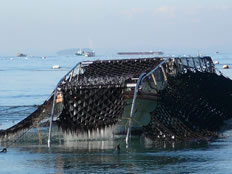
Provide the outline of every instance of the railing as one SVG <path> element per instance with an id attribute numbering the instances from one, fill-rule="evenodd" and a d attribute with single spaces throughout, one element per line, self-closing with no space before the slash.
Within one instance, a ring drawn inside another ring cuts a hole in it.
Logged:
<path id="1" fill-rule="evenodd" d="M 67 80 L 71 81 L 74 76 L 76 68 L 77 68 L 77 79 L 78 77 L 79 72 L 80 74 L 81 66 L 81 62 L 78 63 L 67 73 L 63 76 L 57 84 L 55 89 L 52 95 L 50 96 L 53 96 L 53 101 L 51 113 L 50 120 L 49 130 L 48 139 L 48 147 L 50 147 L 51 139 L 52 128 L 52 124 L 53 120 L 55 107 L 56 101 L 57 91 L 59 86 L 63 81 Z"/>
<path id="2" fill-rule="evenodd" d="M 141 74 L 137 82 L 134 93 L 133 98 L 132 105 L 131 109 L 129 122 L 128 127 L 126 138 L 126 143 L 128 146 L 128 142 L 131 128 L 131 122 L 134 115 L 135 105 L 138 91 L 139 87 L 144 79 L 151 75 L 152 74 L 165 63 L 169 60 L 167 59 L 165 60 L 164 60 L 150 72 L 146 74 L 144 73 Z"/>
<path id="3" fill-rule="evenodd" d="M 196 72 L 196 71 L 205 72 L 216 73 L 214 64 L 213 63 L 210 57 L 203 57 L 205 58 L 197 57 L 198 58 L 190 57 L 183 57 L 181 58 L 164 58 L 164 60 L 157 66 L 151 71 L 147 74 L 143 73 L 140 76 L 135 87 L 133 98 L 130 115 L 126 138 L 126 143 L 128 146 L 128 142 L 131 130 L 131 125 L 132 119 L 134 115 L 135 105 L 138 91 L 141 85 L 143 89 L 143 83 L 145 79 L 150 79 L 153 81 L 153 85 L 156 90 L 157 91 L 162 90 L 166 87 L 167 83 L 167 75 L 177 76 L 175 75 L 182 74 L 187 73 L 187 71 L 191 71 Z M 157 79 L 161 79 L 161 74 L 163 75 L 163 77 L 160 84 L 159 85 Z M 158 70 L 159 71 L 162 72 L 157 74 L 159 74 L 156 78 L 156 74 Z M 169 67 L 169 64 L 172 64 L 171 67 Z M 173 72 L 168 72 L 170 70 Z"/>

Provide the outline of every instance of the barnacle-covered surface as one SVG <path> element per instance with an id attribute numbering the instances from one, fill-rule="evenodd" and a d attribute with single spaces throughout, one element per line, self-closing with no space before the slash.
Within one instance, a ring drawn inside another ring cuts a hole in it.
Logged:
<path id="1" fill-rule="evenodd" d="M 75 76 L 70 83 L 65 83 L 66 88 L 86 88 L 117 87 L 126 87 L 126 83 L 132 79 L 133 78 L 138 78 L 140 74 L 149 72 L 153 69 L 162 61 L 164 61 L 160 58 L 144 58 L 142 59 L 131 59 L 113 60 L 95 61 L 87 65 L 83 63 L 81 67 L 81 73 Z"/>
<path id="2" fill-rule="evenodd" d="M 69 79 L 59 86 L 64 97 L 64 109 L 57 122 L 62 129 L 66 131 L 75 132 L 79 133 L 85 131 L 103 128 L 114 125 L 118 122 L 122 115 L 126 103 L 125 99 L 126 87 L 127 83 L 132 82 L 134 78 L 138 78 L 139 75 L 144 72 L 149 72 L 157 66 L 162 60 L 159 58 L 135 59 L 117 60 L 97 61 L 82 67 L 81 73 L 73 77 L 71 81 Z"/>
<path id="3" fill-rule="evenodd" d="M 205 138 L 206 137 L 216 136 L 216 134 L 224 124 L 224 121 L 232 117 L 232 107 L 231 103 L 232 99 L 232 81 L 224 76 L 206 72 L 194 72 L 188 71 L 187 73 L 181 74 L 174 78 L 169 76 L 168 80 L 168 84 L 166 88 L 158 93 L 159 97 L 157 106 L 151 114 L 151 121 L 148 126 L 144 127 L 145 135 L 155 141 L 180 140 Z"/>

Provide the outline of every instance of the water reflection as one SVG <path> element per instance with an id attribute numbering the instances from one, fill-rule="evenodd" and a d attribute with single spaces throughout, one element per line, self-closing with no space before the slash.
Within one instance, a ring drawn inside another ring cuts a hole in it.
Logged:
<path id="1" fill-rule="evenodd" d="M 140 173 L 145 171 L 152 172 L 156 171 L 159 173 L 165 173 L 162 171 L 166 171 L 167 166 L 172 167 L 182 165 L 189 162 L 200 162 L 208 160 L 203 157 L 196 157 L 196 153 L 198 154 L 202 151 L 202 147 L 207 147 L 207 144 L 195 144 L 195 148 L 193 144 L 177 144 L 174 148 L 172 144 L 166 144 L 166 147 L 149 143 L 151 144 L 146 143 L 143 137 L 134 137 L 131 139 L 131 143 L 128 149 L 126 147 L 124 137 L 120 137 L 116 139 L 103 140 L 75 141 L 62 141 L 62 143 L 55 141 L 49 150 L 45 143 L 41 145 L 35 144 L 37 143 L 32 144 L 27 141 L 16 144 L 10 149 L 7 155 L 9 157 L 13 150 L 14 155 L 10 157 L 18 160 L 16 164 L 23 168 L 28 167 L 30 172 L 40 173 L 41 168 L 46 173 L 70 173 L 74 172 L 103 173 L 103 172 L 110 173 Z M 115 148 L 117 144 L 121 144 L 121 148 L 120 153 L 115 153 Z M 177 169 L 173 170 L 167 169 L 172 173 L 178 172 L 183 170 Z M 19 159 L 23 156 L 23 159 Z"/>
<path id="2" fill-rule="evenodd" d="M 78 173 L 76 172 L 85 173 L 142 173 L 140 172 L 150 173 L 230 173 L 231 169 L 232 155 L 232 150 L 231 146 L 232 140 L 232 131 L 226 131 L 222 137 L 211 142 L 202 141 L 179 143 L 163 143 L 155 144 L 142 136 L 132 137 L 128 148 L 126 148 L 125 141 L 125 136 L 113 137 L 104 140 L 96 139 L 83 140 L 79 139 L 74 140 L 67 138 L 63 138 L 64 135 L 58 129 L 54 127 L 53 137 L 52 145 L 50 149 L 47 146 L 47 128 L 43 128 L 31 130 L 22 140 L 12 145 L 4 155 L 0 154 L 0 164 L 7 167 L 0 169 L 1 173 L 6 173 L 10 171 L 17 171 L 17 173 L 41 173 Z M 118 144 L 120 144 L 120 153 L 115 153 L 115 149 Z M 11 167 L 11 165 L 17 166 L 17 170 L 16 167 Z"/>

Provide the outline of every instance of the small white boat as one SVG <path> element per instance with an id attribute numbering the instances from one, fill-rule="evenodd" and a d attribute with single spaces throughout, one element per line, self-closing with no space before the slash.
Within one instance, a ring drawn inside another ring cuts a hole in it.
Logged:
<path id="1" fill-rule="evenodd" d="M 84 56 L 87 57 L 94 57 L 95 55 L 96 54 L 92 51 L 93 52 L 88 52 L 84 53 Z"/>
<path id="2" fill-rule="evenodd" d="M 76 55 L 79 56 L 82 56 L 84 54 L 84 50 L 83 52 L 81 48 L 80 50 L 76 51 L 78 52 L 74 54 Z"/>
<path id="3" fill-rule="evenodd" d="M 223 69 L 229 69 L 229 66 L 227 65 L 223 65 Z"/>
<path id="4" fill-rule="evenodd" d="M 58 65 L 54 65 L 53 64 L 52 69 L 59 69 L 62 68 Z"/>
<path id="5" fill-rule="evenodd" d="M 215 61 L 214 64 L 219 64 L 219 61 Z"/>
<path id="6" fill-rule="evenodd" d="M 95 52 L 88 48 L 84 48 L 86 49 L 81 49 L 76 52 L 75 55 L 80 56 L 90 57 L 94 57 L 95 56 Z"/>

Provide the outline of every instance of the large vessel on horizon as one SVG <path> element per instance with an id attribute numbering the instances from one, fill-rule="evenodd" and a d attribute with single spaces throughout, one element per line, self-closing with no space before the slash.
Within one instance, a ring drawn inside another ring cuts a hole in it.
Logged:
<path id="1" fill-rule="evenodd" d="M 146 52 L 119 52 L 116 54 L 123 55 L 161 55 L 165 54 L 161 51 L 148 51 Z"/>
<path id="2" fill-rule="evenodd" d="M 19 57 L 26 57 L 28 55 L 21 53 L 17 53 L 16 56 Z"/>

